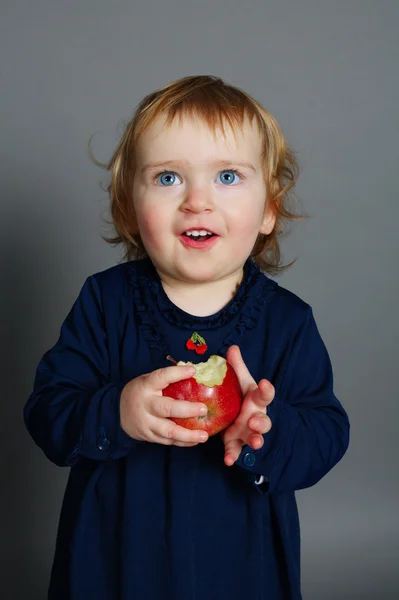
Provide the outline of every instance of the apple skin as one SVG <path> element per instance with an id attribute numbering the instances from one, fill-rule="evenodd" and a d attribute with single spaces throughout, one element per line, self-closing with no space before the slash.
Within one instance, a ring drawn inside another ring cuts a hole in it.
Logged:
<path id="1" fill-rule="evenodd" d="M 162 391 L 163 395 L 176 399 L 203 403 L 208 406 L 208 411 L 207 415 L 203 416 L 184 418 L 170 418 L 177 424 L 191 430 L 202 430 L 207 432 L 210 437 L 223 430 L 233 422 L 239 413 L 243 397 L 238 378 L 232 366 L 227 362 L 227 372 L 221 384 L 210 387 L 202 383 L 198 383 L 194 377 L 170 384 Z"/>

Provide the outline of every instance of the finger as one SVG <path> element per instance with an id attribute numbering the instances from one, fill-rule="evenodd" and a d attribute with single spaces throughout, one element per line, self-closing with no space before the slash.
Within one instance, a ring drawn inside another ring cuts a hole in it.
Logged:
<path id="1" fill-rule="evenodd" d="M 179 442 L 175 441 L 173 444 L 174 446 L 183 447 L 193 447 L 198 445 L 198 443 L 193 443 Z"/>
<path id="2" fill-rule="evenodd" d="M 241 352 L 239 347 L 233 344 L 227 351 L 226 355 L 226 359 L 230 364 L 233 368 L 236 373 L 240 383 L 242 389 L 245 394 L 251 386 L 256 385 L 256 383 L 249 371 L 242 357 Z"/>
<path id="3" fill-rule="evenodd" d="M 239 440 L 235 439 L 227 442 L 226 441 L 225 448 L 224 463 L 228 466 L 232 466 L 236 462 L 241 452 L 243 443 Z"/>
<path id="4" fill-rule="evenodd" d="M 275 395 L 275 389 L 273 385 L 266 379 L 262 379 L 259 383 L 256 390 L 254 390 L 252 394 L 251 399 L 258 407 L 264 408 L 270 404 L 273 400 Z"/>
<path id="5" fill-rule="evenodd" d="M 248 421 L 248 426 L 254 433 L 264 434 L 269 432 L 272 426 L 271 420 L 268 416 L 263 413 L 259 413 L 252 416 Z"/>
<path id="6" fill-rule="evenodd" d="M 173 446 L 171 445 L 182 447 L 190 447 L 197 446 L 199 442 L 181 442 L 177 441 L 154 434 L 152 434 L 150 439 L 148 440 L 152 443 L 156 443 L 164 445 Z"/>
<path id="7" fill-rule="evenodd" d="M 157 396 L 154 401 L 153 414 L 159 417 L 170 418 L 188 418 L 192 417 L 205 416 L 208 411 L 207 406 L 203 403 L 180 400 L 176 400 L 167 396 Z"/>
<path id="8" fill-rule="evenodd" d="M 172 366 L 159 369 L 149 374 L 148 379 L 154 391 L 160 392 L 167 387 L 170 383 L 174 383 L 192 377 L 195 373 L 195 368 L 190 366 Z"/>
<path id="9" fill-rule="evenodd" d="M 205 431 L 199 430 L 191 430 L 181 426 L 168 419 L 160 419 L 157 434 L 166 440 L 170 440 L 172 444 L 176 442 L 197 443 L 201 443 L 206 442 L 209 436 Z"/>
<path id="10" fill-rule="evenodd" d="M 240 423 L 235 422 L 222 432 L 222 439 L 225 446 L 228 443 L 232 440 L 236 440 L 241 438 L 240 433 L 242 430 L 243 425 L 238 424 Z"/>
<path id="11" fill-rule="evenodd" d="M 263 445 L 264 443 L 264 439 L 262 435 L 255 434 L 251 434 L 246 442 L 251 448 L 255 450 L 259 450 Z"/>

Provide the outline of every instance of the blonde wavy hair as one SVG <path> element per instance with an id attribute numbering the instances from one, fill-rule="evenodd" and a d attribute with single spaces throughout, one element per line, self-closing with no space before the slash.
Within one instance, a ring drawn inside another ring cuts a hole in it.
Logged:
<path id="1" fill-rule="evenodd" d="M 287 265 L 282 265 L 279 238 L 286 230 L 287 223 L 304 217 L 291 209 L 295 198 L 289 194 L 297 180 L 299 170 L 297 161 L 293 152 L 288 146 L 276 120 L 262 105 L 249 95 L 238 88 L 228 84 L 218 77 L 203 75 L 181 78 L 145 96 L 138 106 L 132 118 L 126 125 L 119 143 L 109 163 L 103 164 L 93 159 L 99 165 L 110 173 L 110 179 L 106 188 L 110 197 L 111 223 L 117 235 L 103 238 L 113 245 L 123 244 L 125 250 L 123 260 L 135 260 L 147 255 L 139 234 L 130 233 L 135 219 L 132 193 L 135 170 L 135 151 L 138 139 L 162 113 L 166 118 L 166 125 L 170 124 L 177 116 L 180 120 L 184 117 L 200 118 L 212 131 L 221 130 L 224 134 L 226 123 L 233 130 L 238 127 L 242 128 L 245 118 L 257 124 L 262 138 L 262 155 L 267 195 L 266 201 L 276 216 L 276 222 L 272 232 L 268 235 L 259 234 L 251 253 L 252 257 L 262 270 L 271 274 L 277 274 L 292 265 L 295 260 Z"/>

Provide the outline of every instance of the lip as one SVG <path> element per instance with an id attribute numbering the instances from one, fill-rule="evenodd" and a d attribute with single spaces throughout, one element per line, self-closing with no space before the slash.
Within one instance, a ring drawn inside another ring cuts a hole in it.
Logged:
<path id="1" fill-rule="evenodd" d="M 192 240 L 194 239 L 183 235 L 179 235 L 179 239 L 186 248 L 190 248 L 202 250 L 208 250 L 214 246 L 217 242 L 220 236 L 215 235 L 207 240 L 201 241 Z"/>

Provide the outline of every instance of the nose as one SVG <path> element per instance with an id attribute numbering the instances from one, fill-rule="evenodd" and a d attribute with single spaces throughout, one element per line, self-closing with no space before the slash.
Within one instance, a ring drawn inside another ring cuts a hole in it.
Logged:
<path id="1" fill-rule="evenodd" d="M 213 202 L 209 191 L 197 187 L 189 189 L 186 192 L 180 208 L 183 212 L 187 213 L 191 212 L 196 214 L 204 212 L 211 212 L 214 210 L 213 206 Z"/>

